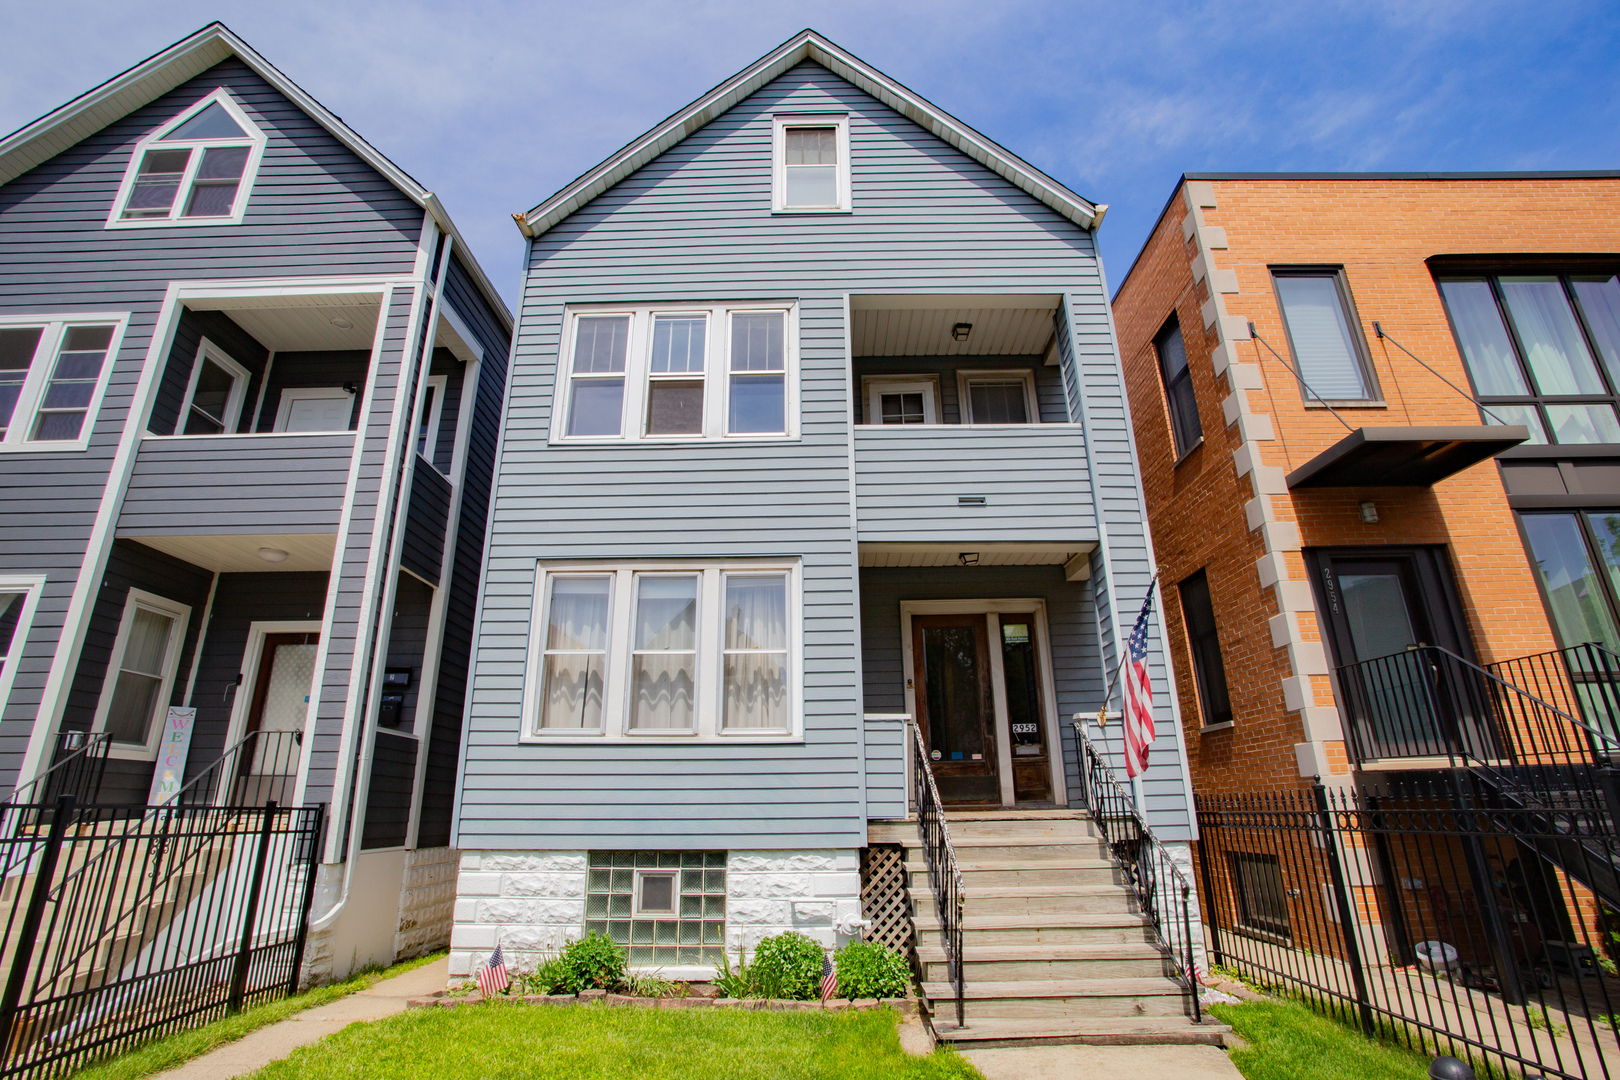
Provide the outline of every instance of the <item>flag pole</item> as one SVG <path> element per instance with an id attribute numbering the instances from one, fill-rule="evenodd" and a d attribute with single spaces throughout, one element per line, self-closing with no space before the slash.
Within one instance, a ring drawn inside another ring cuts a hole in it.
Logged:
<path id="1" fill-rule="evenodd" d="M 1106 740 L 1105 731 L 1108 705 L 1114 688 L 1125 665 L 1126 657 L 1117 652 L 1115 668 L 1109 680 L 1097 717 L 1099 735 Z M 1132 796 L 1139 813 L 1145 814 L 1145 800 L 1142 788 L 1141 774 L 1130 777 Z M 1145 603 L 1150 600 L 1160 574 L 1160 568 L 1155 566 L 1146 590 Z M 1122 760 L 1129 752 L 1125 742 L 1125 732 L 1122 718 L 1121 731 L 1121 754 Z"/>
<path id="2" fill-rule="evenodd" d="M 1117 656 L 1117 662 L 1109 681 L 1097 715 L 1099 731 L 1105 728 L 1108 705 L 1113 691 L 1124 665 L 1124 660 Z M 1156 565 L 1146 591 L 1150 596 L 1161 573 Z"/>

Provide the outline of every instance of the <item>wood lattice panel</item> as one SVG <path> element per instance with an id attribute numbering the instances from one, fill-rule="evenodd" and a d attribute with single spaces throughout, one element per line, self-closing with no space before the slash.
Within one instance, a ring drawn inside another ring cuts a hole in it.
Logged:
<path id="1" fill-rule="evenodd" d="M 900 845 L 872 845 L 863 850 L 861 865 L 863 918 L 870 920 L 872 927 L 867 937 L 909 957 L 911 951 L 913 928 L 905 885 L 904 850 Z"/>

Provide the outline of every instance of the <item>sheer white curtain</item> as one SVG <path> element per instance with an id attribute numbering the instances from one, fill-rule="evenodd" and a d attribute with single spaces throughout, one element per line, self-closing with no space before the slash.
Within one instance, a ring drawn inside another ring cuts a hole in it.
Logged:
<path id="1" fill-rule="evenodd" d="M 1441 289 L 1477 392 L 1483 396 L 1510 396 L 1527 395 L 1528 391 L 1490 285 L 1486 280 L 1442 282 Z"/>
<path id="2" fill-rule="evenodd" d="M 174 620 L 168 616 L 142 608 L 137 608 L 130 627 L 105 726 L 116 742 L 145 744 L 158 706 L 163 685 L 163 670 Z"/>
<path id="3" fill-rule="evenodd" d="M 552 577 L 547 631 L 544 682 L 540 722 L 542 728 L 600 729 L 602 722 L 610 588 L 610 578 L 598 577 Z"/>
<path id="4" fill-rule="evenodd" d="M 1504 298 L 1525 351 L 1527 361 L 1542 394 L 1599 394 L 1605 392 L 1602 383 L 1559 280 L 1553 277 L 1500 278 Z"/>
<path id="5" fill-rule="evenodd" d="M 632 730 L 692 730 L 694 723 L 698 576 L 694 575 L 638 575 L 636 606 L 634 620 L 630 725 Z"/>
<path id="6" fill-rule="evenodd" d="M 783 575 L 727 575 L 725 581 L 724 634 L 724 689 L 723 726 L 727 729 L 782 729 L 788 727 L 787 616 L 787 577 Z"/>

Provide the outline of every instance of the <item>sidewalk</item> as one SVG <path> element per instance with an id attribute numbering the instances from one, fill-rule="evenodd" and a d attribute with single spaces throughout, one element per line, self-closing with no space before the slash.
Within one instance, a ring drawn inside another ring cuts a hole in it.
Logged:
<path id="1" fill-rule="evenodd" d="M 289 1055 L 294 1050 L 336 1032 L 353 1023 L 378 1020 L 405 1011 L 407 1000 L 444 989 L 448 981 L 448 961 L 446 957 L 331 1003 L 305 1011 L 257 1031 L 172 1070 L 157 1075 L 156 1080 L 225 1080 L 242 1076 Z"/>
<path id="2" fill-rule="evenodd" d="M 1139 1080 L 1241 1080 L 1241 1075 L 1223 1050 L 1208 1045 L 1123 1046 L 1097 1045 L 987 1048 L 961 1051 L 961 1056 L 973 1064 L 989 1080 L 1067 1080 L 1087 1076 L 1116 1076 Z"/>

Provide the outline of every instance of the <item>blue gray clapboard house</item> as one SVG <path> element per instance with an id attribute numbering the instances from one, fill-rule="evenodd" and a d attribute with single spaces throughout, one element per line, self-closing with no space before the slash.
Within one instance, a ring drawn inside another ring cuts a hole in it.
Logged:
<path id="1" fill-rule="evenodd" d="M 1119 360 L 1094 233 L 1105 211 L 818 35 L 807 30 L 684 108 L 522 216 L 527 254 L 478 615 L 454 842 L 462 856 L 451 973 L 468 974 L 499 941 L 518 961 L 593 929 L 629 945 L 631 962 L 695 975 L 767 934 L 797 928 L 831 944 L 861 930 L 861 862 L 871 823 L 907 815 L 905 716 L 918 718 L 943 800 L 986 811 L 1080 806 L 1073 716 L 1097 713 L 1106 681 L 1150 581 L 1152 560 Z M 1155 614 L 1151 658 L 1160 734 L 1143 787 L 1147 815 L 1168 842 L 1191 838 L 1189 782 Z"/>
<path id="2" fill-rule="evenodd" d="M 0 141 L 0 783 L 32 798 L 50 766 L 87 744 L 110 747 L 98 802 L 140 804 L 155 796 L 167 765 L 175 785 L 203 778 L 223 801 L 328 804 L 330 815 L 308 959 L 313 977 L 431 947 L 447 939 L 455 861 L 448 847 L 477 582 L 511 335 L 511 316 L 436 198 L 224 27 L 214 23 Z M 168 744 L 171 707 L 195 709 L 188 746 Z"/>

